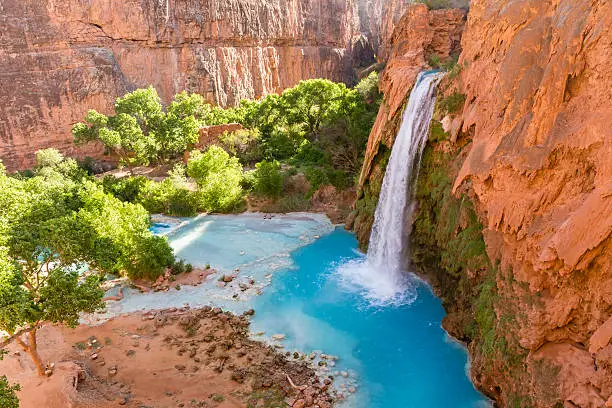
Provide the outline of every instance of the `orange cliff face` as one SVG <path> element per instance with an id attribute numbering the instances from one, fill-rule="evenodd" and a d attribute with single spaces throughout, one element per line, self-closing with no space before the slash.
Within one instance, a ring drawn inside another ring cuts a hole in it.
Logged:
<path id="1" fill-rule="evenodd" d="M 517 282 L 503 290 L 518 292 L 518 285 L 527 286 L 529 294 L 539 298 L 533 305 L 514 298 L 524 318 L 518 320 L 517 334 L 521 346 L 530 351 L 530 358 L 558 367 L 558 388 L 565 404 L 582 407 L 612 406 L 612 190 L 612 69 L 612 3 L 605 0 L 562 0 L 558 1 L 520 0 L 508 4 L 490 0 L 473 0 L 462 44 L 460 87 L 467 101 L 459 118 L 463 131 L 473 135 L 472 146 L 455 182 L 455 189 L 470 187 L 485 227 L 485 239 L 490 259 L 501 260 L 500 271 L 511 271 Z"/>
<path id="2" fill-rule="evenodd" d="M 306 2 L 295 0 L 206 0 L 193 3 L 185 0 L 169 1 L 129 1 L 7 0 L 2 3 L 0 46 L 0 156 L 10 171 L 33 165 L 35 150 L 53 146 L 69 153 L 94 156 L 101 153 L 99 147 L 75 152 L 70 133 L 71 125 L 81 120 L 90 107 L 110 114 L 114 99 L 127 91 L 152 84 L 166 101 L 181 90 L 202 93 L 210 102 L 221 105 L 231 105 L 244 98 L 255 98 L 290 87 L 303 79 L 322 77 L 338 81 L 349 81 L 353 76 L 351 48 L 360 26 L 357 6 L 353 0 L 317 0 Z"/>

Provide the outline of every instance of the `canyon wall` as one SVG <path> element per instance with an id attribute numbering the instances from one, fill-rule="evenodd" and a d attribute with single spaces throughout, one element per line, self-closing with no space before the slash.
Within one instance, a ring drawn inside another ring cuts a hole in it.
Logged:
<path id="1" fill-rule="evenodd" d="M 302 79 L 323 77 L 338 81 L 352 81 L 354 64 L 352 49 L 359 36 L 359 16 L 355 0 L 123 0 L 0 0 L 0 112 L 0 157 L 10 171 L 32 166 L 35 150 L 47 147 L 55 147 L 72 154 L 101 154 L 99 149 L 75 151 L 70 133 L 71 124 L 81 120 L 90 107 L 109 114 L 115 98 L 129 90 L 153 84 L 165 102 L 181 90 L 201 93 L 210 102 L 221 105 L 231 105 L 244 98 L 255 98 L 293 86 Z"/>
<path id="2" fill-rule="evenodd" d="M 508 2 L 473 0 L 462 40 L 462 53 L 458 65 L 443 82 L 419 181 L 419 203 L 414 226 L 412 256 L 417 268 L 427 275 L 442 296 L 448 315 L 443 324 L 453 335 L 467 341 L 472 359 L 472 376 L 477 386 L 505 407 L 612 407 L 612 132 L 608 126 L 612 118 L 612 47 L 612 4 L 604 0 L 520 0 Z M 399 120 L 397 113 L 410 90 L 415 73 L 425 65 L 418 57 L 410 63 L 408 55 L 423 53 L 419 48 L 406 56 L 402 75 L 393 80 L 393 54 L 380 83 L 387 98 L 370 138 L 360 182 L 360 198 L 356 205 L 355 229 L 363 245 L 367 242 L 371 209 L 376 208 L 377 190 Z M 407 29 L 401 36 L 407 44 L 420 43 L 421 35 Z M 396 27 L 389 47 L 396 47 L 402 24 Z"/>
<path id="3" fill-rule="evenodd" d="M 609 124 L 612 120 L 612 47 L 612 4 L 604 0 L 561 0 L 555 1 L 523 0 L 505 4 L 490 0 L 473 0 L 460 63 L 464 68 L 459 77 L 459 89 L 467 98 L 459 119 L 463 133 L 469 133 L 473 141 L 454 184 L 454 191 L 470 188 L 485 228 L 484 233 L 489 257 L 499 261 L 500 274 L 513 276 L 513 284 L 497 285 L 520 313 L 514 330 L 521 347 L 529 351 L 527 369 L 533 370 L 537 361 L 555 367 L 557 399 L 566 406 L 597 407 L 612 403 L 612 251 L 612 133 Z"/>

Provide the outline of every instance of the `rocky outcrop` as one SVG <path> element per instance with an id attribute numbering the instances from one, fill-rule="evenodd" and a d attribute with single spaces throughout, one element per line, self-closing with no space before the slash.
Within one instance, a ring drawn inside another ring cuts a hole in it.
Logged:
<path id="1" fill-rule="evenodd" d="M 292 86 L 302 79 L 323 77 L 338 81 L 349 81 L 352 76 L 352 47 L 359 33 L 359 18 L 354 0 L 206 0 L 202 1 L 176 0 L 141 0 L 133 1 L 3 0 L 0 4 L 0 97 L 0 156 L 9 170 L 31 166 L 36 149 L 54 146 L 68 152 L 93 155 L 101 150 L 74 152 L 69 128 L 91 108 L 109 113 L 116 97 L 132 89 L 153 84 L 166 102 L 179 90 L 202 93 L 211 103 L 230 106 L 243 98 L 254 98 Z"/>
<path id="2" fill-rule="evenodd" d="M 460 118 L 463 132 L 472 134 L 473 141 L 466 159 L 455 181 L 455 191 L 468 186 L 477 201 L 483 223 L 489 257 L 500 261 L 500 271 L 513 274 L 516 283 L 504 288 L 520 313 L 514 332 L 522 346 L 545 364 L 558 366 L 558 400 L 567 406 L 601 407 L 612 394 L 609 382 L 602 384 L 602 378 L 612 378 L 609 362 L 599 364 L 600 357 L 607 361 L 611 352 L 608 320 L 612 314 L 612 170 L 610 158 L 612 134 L 608 125 L 612 119 L 612 74 L 610 70 L 612 34 L 612 3 L 603 0 L 551 1 L 523 0 L 505 4 L 489 0 L 473 0 L 462 45 L 460 88 L 467 100 Z M 519 288 L 528 288 L 518 299 Z M 535 406 L 546 406 L 536 398 Z"/>
<path id="3" fill-rule="evenodd" d="M 401 108 L 404 104 L 419 72 L 429 67 L 426 57 L 435 54 L 443 61 L 453 54 L 458 55 L 460 51 L 461 33 L 465 24 L 465 11 L 457 9 L 429 10 L 423 3 L 410 6 L 395 28 L 393 34 L 384 48 L 389 54 L 386 66 L 380 77 L 379 87 L 385 96 L 369 138 L 359 182 L 358 210 L 355 215 L 356 219 L 351 221 L 363 246 L 367 241 L 373 220 L 373 213 L 375 202 L 371 205 L 372 198 L 376 201 L 384 172 L 377 166 L 380 161 L 385 162 L 385 154 L 391 148 L 401 120 Z"/>

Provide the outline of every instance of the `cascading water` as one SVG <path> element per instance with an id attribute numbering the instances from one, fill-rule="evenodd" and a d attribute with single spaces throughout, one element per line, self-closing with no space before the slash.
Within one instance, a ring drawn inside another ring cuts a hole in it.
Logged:
<path id="1" fill-rule="evenodd" d="M 436 86 L 443 74 L 432 72 L 422 72 L 418 76 L 402 118 L 402 123 L 394 143 L 385 174 L 377 207 L 366 260 L 358 264 L 348 264 L 340 269 L 343 282 L 350 287 L 360 286 L 364 295 L 370 302 L 378 304 L 400 304 L 412 301 L 415 295 L 409 281 L 411 277 L 404 273 L 403 268 L 407 237 L 405 217 L 412 209 L 412 182 L 416 179 L 421 158 L 428 136 L 430 124 L 436 99 L 435 94 Z"/>

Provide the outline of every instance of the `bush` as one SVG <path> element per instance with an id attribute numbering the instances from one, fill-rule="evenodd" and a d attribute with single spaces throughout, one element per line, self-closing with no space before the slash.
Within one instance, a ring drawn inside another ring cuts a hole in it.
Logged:
<path id="1" fill-rule="evenodd" d="M 305 170 L 305 175 L 311 186 L 308 196 L 311 197 L 314 193 L 321 185 L 328 184 L 329 180 L 325 171 L 320 168 L 316 167 L 310 167 Z"/>
<path id="2" fill-rule="evenodd" d="M 272 161 L 263 161 L 256 164 L 256 169 L 253 173 L 254 181 L 254 190 L 261 195 L 275 197 L 281 194 L 283 187 L 283 177 L 280 170 L 280 165 L 276 160 Z"/>
<path id="3" fill-rule="evenodd" d="M 145 177 L 142 176 L 118 178 L 113 175 L 107 175 L 102 178 L 101 183 L 105 192 L 114 196 L 122 201 L 135 203 L 142 189 L 144 188 L 148 181 Z"/>
<path id="4" fill-rule="evenodd" d="M 6 376 L 0 376 L 0 408 L 19 408 L 19 400 L 15 392 L 20 390 L 20 386 L 17 384 L 13 385 L 9 384 Z"/>
<path id="5" fill-rule="evenodd" d="M 466 95 L 455 91 L 447 97 L 441 100 L 439 104 L 440 108 L 450 114 L 456 113 L 462 109 L 466 99 Z"/>
<path id="6" fill-rule="evenodd" d="M 248 164 L 255 163 L 263 159 L 263 150 L 260 139 L 261 139 L 261 135 L 258 129 L 253 130 L 247 129 L 244 129 L 232 132 L 226 132 L 218 138 L 221 144 L 221 145 L 226 151 L 235 156 L 244 164 Z"/>
<path id="7" fill-rule="evenodd" d="M 243 178 L 241 165 L 236 157 L 232 157 L 220 147 L 216 146 L 212 146 L 204 153 L 197 151 L 194 152 L 188 163 L 187 170 L 189 176 L 194 178 L 199 187 L 198 196 L 200 207 L 208 211 L 227 211 L 233 209 L 242 200 L 243 194 L 241 183 Z"/>
<path id="8" fill-rule="evenodd" d="M 60 164 L 64 160 L 64 156 L 56 149 L 52 148 L 45 149 L 39 150 L 35 153 L 37 166 L 38 168 L 47 167 L 54 167 Z"/>

